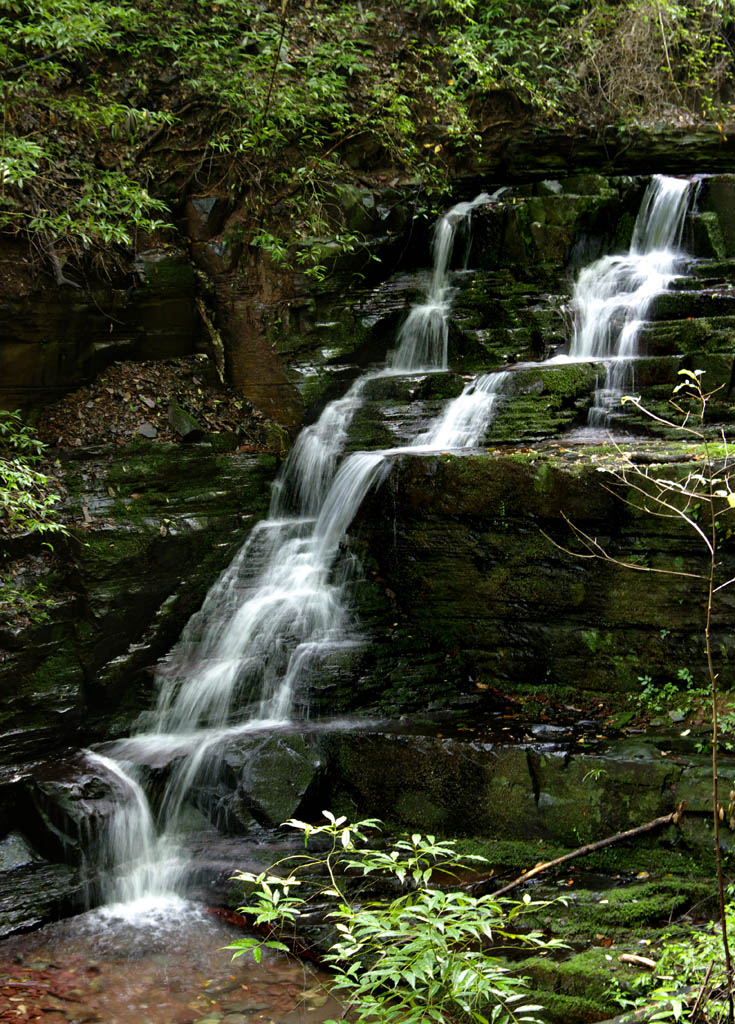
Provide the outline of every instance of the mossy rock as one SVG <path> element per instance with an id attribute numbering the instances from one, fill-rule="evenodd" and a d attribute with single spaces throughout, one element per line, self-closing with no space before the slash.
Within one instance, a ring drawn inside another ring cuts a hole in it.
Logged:
<path id="1" fill-rule="evenodd" d="M 735 218 L 732 213 L 735 205 L 735 174 L 720 174 L 705 180 L 699 203 L 700 210 L 704 213 L 712 213 L 716 215 L 726 253 L 730 257 L 735 256 Z"/>
<path id="2" fill-rule="evenodd" d="M 524 960 L 521 967 L 521 972 L 532 980 L 534 992 L 539 995 L 539 1001 L 543 1003 L 545 994 L 549 992 L 570 998 L 584 1001 L 585 1010 L 591 1013 L 594 1006 L 597 1017 L 613 1015 L 616 1004 L 611 995 L 611 971 L 630 980 L 636 975 L 633 970 L 622 967 L 605 947 L 596 946 L 581 953 L 569 953 L 565 956 L 549 957 L 535 957 Z M 586 1017 L 587 1021 L 596 1018 Z M 558 910 L 563 913 L 563 907 Z"/>
<path id="3" fill-rule="evenodd" d="M 720 289 L 704 289 L 700 290 L 670 290 L 659 293 L 652 299 L 648 312 L 648 319 L 653 320 L 674 320 L 694 318 L 713 318 L 732 317 L 735 313 L 735 295 Z"/>
<path id="4" fill-rule="evenodd" d="M 717 213 L 712 210 L 698 213 L 691 214 L 687 217 L 691 240 L 691 249 L 696 255 L 723 259 L 727 256 L 727 248 Z"/>
<path id="5" fill-rule="evenodd" d="M 639 335 L 639 340 L 642 350 L 646 353 L 653 356 L 687 354 L 699 351 L 730 353 L 735 352 L 735 316 L 727 315 L 714 318 L 692 316 L 682 320 L 671 321 L 662 319 L 643 326 Z"/>
<path id="6" fill-rule="evenodd" d="M 602 890 L 576 890 L 565 913 L 566 919 L 563 929 L 568 937 L 600 933 L 623 939 L 645 930 L 665 926 L 696 906 L 704 910 L 706 906 L 713 907 L 715 897 L 711 879 L 659 878 L 645 882 Z"/>
<path id="7" fill-rule="evenodd" d="M 136 262 L 136 271 L 147 288 L 155 292 L 181 291 L 184 295 L 197 289 L 193 265 L 184 251 L 173 247 L 164 247 L 140 253 Z"/>
<path id="8" fill-rule="evenodd" d="M 540 819 L 548 835 L 556 840 L 571 844 L 589 842 L 628 828 L 635 819 L 650 821 L 674 809 L 674 789 L 681 770 L 661 757 L 658 749 L 643 744 L 628 748 L 619 744 L 604 753 L 569 758 L 567 753 L 536 755 L 532 760 Z"/>

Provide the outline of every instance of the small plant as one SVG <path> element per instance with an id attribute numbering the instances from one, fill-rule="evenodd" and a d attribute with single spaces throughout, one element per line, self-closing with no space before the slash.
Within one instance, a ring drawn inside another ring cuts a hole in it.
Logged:
<path id="1" fill-rule="evenodd" d="M 36 467 L 42 457 L 45 447 L 29 426 L 24 425 L 19 411 L 0 410 L 0 526 L 7 535 L 25 532 L 47 534 L 68 532 L 55 516 L 55 506 L 59 500 L 58 496 L 51 492 L 51 481 L 49 476 Z"/>
<path id="2" fill-rule="evenodd" d="M 625 994 L 619 990 L 614 996 L 624 1010 L 640 1010 L 646 1008 L 645 1019 L 649 1021 L 685 1021 L 723 1022 L 728 1016 L 727 977 L 721 935 L 717 927 L 711 924 L 706 930 L 696 931 L 686 938 L 667 942 L 653 972 L 639 975 L 634 983 L 635 995 Z M 726 919 L 729 930 L 735 928 L 735 905 L 729 903 L 726 907 Z"/>
<path id="3" fill-rule="evenodd" d="M 720 828 L 726 817 L 726 809 L 719 797 L 718 752 L 721 740 L 720 706 L 721 690 L 712 634 L 714 609 L 720 593 L 735 583 L 735 577 L 728 577 L 723 567 L 722 549 L 735 513 L 735 464 L 725 436 L 720 444 L 712 443 L 706 424 L 707 408 L 714 394 L 721 389 L 705 390 L 701 379 L 703 371 L 679 370 L 682 381 L 675 389 L 671 404 L 681 421 L 676 422 L 658 415 L 645 407 L 639 397 L 626 396 L 621 400 L 664 428 L 680 431 L 697 445 L 701 459 L 695 467 L 670 476 L 651 472 L 635 464 L 619 449 L 624 466 L 613 473 L 616 483 L 625 489 L 624 501 L 637 512 L 676 522 L 684 526 L 704 550 L 701 566 L 695 571 L 670 567 L 649 567 L 616 558 L 599 541 L 574 525 L 569 524 L 587 557 L 598 558 L 627 569 L 686 579 L 701 592 L 702 598 L 704 652 L 706 657 L 707 701 L 709 713 L 711 756 L 713 844 L 715 857 L 720 925 L 719 941 L 722 951 L 728 1020 L 731 1024 L 735 1016 L 733 996 L 734 975 L 729 942 L 729 922 L 726 905 Z M 679 670 L 678 676 L 690 698 L 697 692 L 691 672 L 685 668 Z M 641 678 L 644 699 L 654 700 L 650 676 Z"/>
<path id="4" fill-rule="evenodd" d="M 56 508 L 59 498 L 52 490 L 52 479 L 39 468 L 45 447 L 30 427 L 24 424 L 19 412 L 0 410 L 0 539 L 26 533 L 41 535 L 42 543 L 52 550 L 48 536 L 68 534 L 67 528 L 57 517 Z M 44 584 L 39 582 L 28 584 L 6 571 L 0 574 L 0 617 L 9 620 L 22 616 L 32 622 L 42 621 L 47 617 L 44 607 L 47 602 Z"/>
<path id="5" fill-rule="evenodd" d="M 687 717 L 699 711 L 708 700 L 709 692 L 706 687 L 697 685 L 689 668 L 683 667 L 677 670 L 677 683 L 670 680 L 664 683 L 656 682 L 648 674 L 637 677 L 642 688 L 635 698 L 640 710 L 647 714 L 656 714 L 671 713 Z"/>
<path id="6" fill-rule="evenodd" d="M 442 888 L 434 881 L 437 873 L 449 880 L 457 867 L 484 859 L 477 856 L 458 857 L 452 842 L 417 834 L 399 840 L 385 848 L 368 847 L 368 835 L 380 823 L 370 818 L 353 824 L 324 810 L 326 824 L 314 825 L 292 819 L 286 824 L 303 833 L 306 848 L 313 836 L 328 846 L 322 857 L 306 854 L 286 860 L 292 864 L 287 874 L 241 872 L 234 877 L 252 886 L 251 902 L 239 911 L 254 916 L 256 925 L 270 929 L 268 937 L 238 939 L 229 946 L 237 957 L 249 951 L 259 960 L 262 947 L 289 950 L 284 938 L 297 929 L 300 916 L 318 901 L 329 900 L 335 933 L 325 960 L 336 972 L 332 991 L 344 999 L 344 1014 L 360 1024 L 412 1024 L 461 1020 L 487 1024 L 533 1022 L 540 1007 L 527 1001 L 527 982 L 506 966 L 501 956 L 522 946 L 543 952 L 559 944 L 533 931 L 519 933 L 521 915 L 542 906 L 527 896 L 519 903 Z M 366 900 L 360 880 L 371 874 L 392 892 L 398 884 L 399 896 Z M 326 875 L 326 884 L 314 887 L 314 872 Z M 299 886 L 313 890 L 306 897 L 295 893 Z"/>
<path id="7" fill-rule="evenodd" d="M 17 622 L 24 619 L 31 623 L 36 624 L 48 621 L 50 617 L 47 610 L 48 600 L 46 585 L 40 581 L 26 586 L 19 583 L 11 573 L 0 573 L 0 621 L 4 620 Z"/>

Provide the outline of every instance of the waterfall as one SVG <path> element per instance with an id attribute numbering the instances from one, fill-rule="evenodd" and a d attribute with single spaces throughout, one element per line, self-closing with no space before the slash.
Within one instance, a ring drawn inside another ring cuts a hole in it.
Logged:
<path id="1" fill-rule="evenodd" d="M 184 881 L 188 865 L 182 852 L 181 827 L 189 796 L 195 787 L 217 781 L 226 742 L 244 734 L 285 728 L 294 718 L 295 699 L 310 674 L 355 632 L 348 601 L 349 563 L 340 556 L 340 543 L 368 490 L 381 480 L 394 453 L 470 448 L 480 443 L 507 386 L 508 371 L 477 376 L 407 448 L 344 455 L 350 426 L 369 381 L 380 377 L 445 368 L 453 288 L 450 267 L 462 263 L 455 251 L 460 240 L 468 251 L 468 230 L 473 209 L 496 198 L 483 193 L 471 202 L 458 203 L 436 223 L 432 243 L 433 263 L 424 298 L 410 310 L 384 368 L 361 375 L 341 398 L 328 404 L 317 421 L 302 431 L 273 487 L 269 517 L 257 526 L 189 623 L 157 674 L 157 705 L 146 715 L 141 732 L 106 749 L 116 759 L 90 754 L 120 797 L 102 864 L 110 869 L 105 897 L 119 904 L 168 899 Z M 574 290 L 575 322 L 570 358 L 604 361 L 609 368 L 605 387 L 598 392 L 590 422 L 606 420 L 624 385 L 637 345 L 638 329 L 651 301 L 674 278 L 677 252 L 690 194 L 688 181 L 656 176 L 644 196 L 628 255 L 601 258 L 581 273 Z M 136 764 L 169 764 L 170 772 L 156 820 L 151 812 Z"/>
<path id="2" fill-rule="evenodd" d="M 493 417 L 499 397 L 509 376 L 508 370 L 481 376 L 466 386 L 461 395 L 449 404 L 443 415 L 439 417 L 428 429 L 417 438 L 415 445 L 424 449 L 435 450 L 472 447 L 476 445 Z"/>
<path id="3" fill-rule="evenodd" d="M 343 397 L 327 405 L 318 421 L 302 431 L 273 489 L 269 517 L 255 528 L 231 564 L 209 592 L 200 611 L 194 615 L 158 673 L 158 699 L 142 733 L 113 745 L 117 760 L 95 756 L 123 797 L 110 829 L 109 850 L 114 851 L 115 878 L 107 895 L 118 901 L 174 892 L 184 872 L 176 838 L 183 806 L 192 787 L 218 771 L 219 755 L 228 738 L 250 731 L 285 727 L 293 714 L 294 697 L 307 672 L 350 633 L 350 613 L 346 598 L 347 577 L 335 572 L 340 543 L 367 492 L 388 468 L 387 452 L 362 452 L 341 459 L 350 423 L 360 405 L 366 382 L 377 377 L 447 367 L 448 319 L 452 294 L 450 268 L 457 239 L 467 232 L 472 210 L 494 198 L 483 193 L 470 202 L 458 203 L 436 223 L 433 240 L 433 267 L 425 299 L 410 311 L 385 369 L 363 375 Z M 475 443 L 497 393 L 490 376 L 470 385 L 431 429 L 416 440 L 424 447 L 453 447 Z M 166 752 L 174 761 L 156 826 L 132 764 Z"/>
<path id="4" fill-rule="evenodd" d="M 688 180 L 656 175 L 648 186 L 637 217 L 629 252 L 625 255 L 605 256 L 582 270 L 575 284 L 573 299 L 575 315 L 570 357 L 583 360 L 600 360 L 606 362 L 606 379 L 603 387 L 597 390 L 588 419 L 590 426 L 606 426 L 614 412 L 618 411 L 623 392 L 634 388 L 633 361 L 638 352 L 638 334 L 654 297 L 666 289 L 676 276 L 676 265 L 683 226 L 693 186 Z"/>
<path id="5" fill-rule="evenodd" d="M 449 276 L 449 269 L 458 233 L 466 231 L 472 211 L 478 206 L 488 204 L 494 197 L 482 192 L 474 200 L 457 204 L 441 217 L 435 226 L 432 245 L 433 259 L 433 269 L 425 301 L 414 306 L 399 333 L 397 347 L 389 357 L 388 365 L 395 370 L 444 369 L 448 366 L 448 321 L 451 304 L 451 288 Z M 465 245 L 465 264 L 469 253 L 469 247 Z"/>
<path id="6" fill-rule="evenodd" d="M 142 909 L 141 904 L 156 903 L 174 890 L 181 879 L 186 866 L 170 836 L 158 833 L 145 792 L 135 777 L 134 769 L 130 765 L 126 771 L 116 760 L 88 751 L 87 758 L 95 766 L 111 778 L 119 799 L 119 810 L 113 815 L 104 843 L 101 860 L 107 871 L 103 881 L 103 896 L 107 903 L 133 904 Z"/>

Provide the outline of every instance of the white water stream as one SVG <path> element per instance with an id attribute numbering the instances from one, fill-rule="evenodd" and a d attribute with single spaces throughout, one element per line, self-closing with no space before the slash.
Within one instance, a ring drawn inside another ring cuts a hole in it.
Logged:
<path id="1" fill-rule="evenodd" d="M 578 360 L 597 360 L 606 362 L 606 381 L 596 392 L 588 421 L 592 427 L 607 426 L 612 414 L 619 412 L 621 395 L 634 387 L 634 359 L 638 354 L 638 335 L 653 299 L 667 288 L 676 275 L 676 266 L 683 227 L 693 186 L 689 180 L 656 175 L 647 188 L 636 221 L 629 253 L 623 255 L 605 256 L 583 269 L 578 277 L 573 294 L 574 325 L 569 357 Z"/>
<path id="2" fill-rule="evenodd" d="M 485 194 L 455 206 L 440 219 L 434 231 L 432 273 L 426 298 L 410 311 L 385 369 L 364 375 L 339 399 L 328 405 L 317 422 L 302 431 L 273 490 L 269 518 L 259 524 L 186 627 L 174 650 L 159 672 L 159 697 L 145 732 L 116 744 L 117 761 L 91 754 L 113 778 L 122 799 L 109 833 L 110 880 L 106 895 L 123 915 L 146 899 L 164 898 L 176 890 L 185 869 L 176 838 L 186 794 L 211 770 L 227 739 L 252 731 L 283 728 L 292 716 L 294 695 L 308 670 L 350 635 L 350 612 L 345 598 L 346 576 L 335 570 L 341 540 L 366 494 L 387 467 L 386 452 L 360 452 L 341 459 L 352 417 L 359 408 L 366 383 L 378 377 L 447 368 L 448 321 L 452 292 L 449 270 L 457 238 L 467 231 L 472 211 L 492 198 Z M 493 382 L 502 375 L 490 375 L 468 387 L 431 429 L 415 440 L 422 448 L 457 447 L 474 444 L 487 422 L 495 396 Z M 134 763 L 178 758 L 167 785 L 157 824 L 153 819 L 145 794 L 135 777 Z"/>
<path id="3" fill-rule="evenodd" d="M 473 209 L 494 198 L 483 194 L 471 202 L 457 204 L 440 219 L 434 233 L 432 274 L 425 299 L 411 310 L 384 369 L 363 375 L 343 397 L 329 404 L 317 422 L 302 431 L 274 488 L 269 518 L 257 526 L 228 569 L 210 591 L 159 674 L 159 696 L 144 733 L 117 743 L 115 762 L 92 754 L 113 778 L 122 798 L 109 835 L 110 882 L 106 898 L 120 903 L 120 914 L 146 900 L 170 898 L 186 872 L 177 838 L 185 801 L 192 788 L 217 770 L 218 756 L 229 739 L 249 732 L 283 728 L 293 716 L 294 697 L 310 671 L 338 646 L 349 643 L 353 627 L 346 597 L 348 573 L 339 560 L 339 544 L 367 493 L 389 466 L 389 456 L 401 451 L 458 449 L 477 446 L 494 414 L 509 373 L 501 372 L 477 377 L 407 449 L 356 453 L 342 459 L 350 424 L 370 379 L 447 367 L 448 323 L 452 293 L 449 269 L 457 239 L 466 234 Z M 569 359 L 605 360 L 611 368 L 595 407 L 606 417 L 622 385 L 615 368 L 633 356 L 638 325 L 652 299 L 674 276 L 676 249 L 688 203 L 689 181 L 656 177 L 645 195 L 629 254 L 601 259 L 581 273 L 574 295 L 577 317 Z M 133 765 L 174 759 L 175 763 L 155 823 Z"/>

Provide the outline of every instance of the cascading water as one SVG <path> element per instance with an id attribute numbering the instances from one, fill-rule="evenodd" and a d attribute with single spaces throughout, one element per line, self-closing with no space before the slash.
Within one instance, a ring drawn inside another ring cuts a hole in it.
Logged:
<path id="1" fill-rule="evenodd" d="M 477 444 L 482 434 L 493 417 L 498 399 L 510 374 L 507 370 L 481 376 L 467 385 L 460 396 L 450 403 L 444 413 L 423 433 L 417 439 L 414 446 L 430 450 L 472 447 Z"/>
<path id="2" fill-rule="evenodd" d="M 145 732 L 115 745 L 116 761 L 92 755 L 112 776 L 124 799 L 111 827 L 110 845 L 119 851 L 114 884 L 107 894 L 123 902 L 174 891 L 183 871 L 175 837 L 186 795 L 205 772 L 216 770 L 217 757 L 226 739 L 250 731 L 285 726 L 293 712 L 294 695 L 306 673 L 349 635 L 350 617 L 345 597 L 345 577 L 335 571 L 340 542 L 368 490 L 387 468 L 386 452 L 356 453 L 340 461 L 349 427 L 368 381 L 377 377 L 447 367 L 448 314 L 452 295 L 449 268 L 458 234 L 466 229 L 473 210 L 493 198 L 483 193 L 471 202 L 457 204 L 438 221 L 433 238 L 433 270 L 425 300 L 410 311 L 386 368 L 356 380 L 344 397 L 327 405 L 318 422 L 302 431 L 273 491 L 269 518 L 257 526 L 227 571 L 210 591 L 200 611 L 190 621 L 159 676 L 159 697 Z M 501 375 L 489 375 L 468 386 L 433 427 L 415 440 L 422 448 L 473 445 L 490 415 Z M 162 801 L 160 828 L 156 830 L 144 793 L 130 764 L 166 753 L 176 761 Z"/>
<path id="3" fill-rule="evenodd" d="M 606 426 L 614 412 L 619 410 L 622 393 L 634 387 L 633 361 L 638 352 L 638 339 L 640 328 L 654 297 L 666 289 L 675 277 L 680 240 L 692 190 L 691 181 L 656 175 L 648 186 L 635 225 L 629 254 L 603 257 L 581 271 L 573 292 L 574 328 L 569 354 L 573 359 L 606 361 L 606 382 L 596 391 L 588 421 L 592 427 Z"/>
<path id="4" fill-rule="evenodd" d="M 456 242 L 476 207 L 495 198 L 482 194 L 470 203 L 459 203 L 439 220 L 433 238 L 433 268 L 425 298 L 410 311 L 385 369 L 364 375 L 338 400 L 328 405 L 317 422 L 302 431 L 273 490 L 269 518 L 258 525 L 191 621 L 159 674 L 159 697 L 143 732 L 114 746 L 115 761 L 92 755 L 113 779 L 122 801 L 111 827 L 109 859 L 115 861 L 108 897 L 125 902 L 164 896 L 175 891 L 186 872 L 177 835 L 188 793 L 218 771 L 221 752 L 228 739 L 250 732 L 283 728 L 293 716 L 295 695 L 307 677 L 335 648 L 349 642 L 353 627 L 346 598 L 348 571 L 339 565 L 339 545 L 365 495 L 387 469 L 392 453 L 468 448 L 477 444 L 495 413 L 510 373 L 502 372 L 477 377 L 407 449 L 357 453 L 342 459 L 349 428 L 368 382 L 379 377 L 447 368 L 448 324 L 452 291 L 449 268 Z M 591 420 L 606 418 L 624 382 L 617 369 L 628 365 L 635 350 L 638 327 L 652 297 L 665 288 L 674 275 L 677 247 L 689 200 L 690 182 L 657 176 L 646 192 L 628 256 L 604 257 L 579 275 L 574 299 L 577 315 L 569 358 L 606 361 L 610 367 L 606 388 L 599 394 Z M 156 825 L 134 766 L 158 760 L 173 764 Z"/>
<path id="5" fill-rule="evenodd" d="M 141 733 L 106 749 L 117 759 L 91 754 L 121 799 L 111 825 L 104 865 L 110 869 L 106 898 L 125 904 L 124 916 L 136 916 L 135 900 L 147 914 L 152 900 L 170 899 L 188 873 L 179 833 L 191 790 L 217 777 L 223 748 L 234 736 L 286 727 L 294 714 L 295 697 L 307 678 L 335 649 L 355 641 L 348 600 L 349 565 L 340 558 L 340 542 L 368 490 L 380 479 L 395 453 L 475 447 L 496 412 L 510 374 L 502 372 L 477 377 L 408 448 L 343 455 L 351 421 L 360 406 L 367 383 L 379 377 L 445 369 L 452 290 L 449 268 L 457 242 L 466 231 L 474 208 L 495 198 L 484 194 L 447 212 L 436 225 L 433 241 L 433 267 L 424 299 L 411 310 L 384 369 L 361 376 L 342 398 L 329 404 L 317 422 L 302 431 L 273 489 L 269 517 L 259 525 L 208 595 L 159 673 L 158 700 Z M 581 273 L 574 292 L 576 319 L 569 359 L 603 360 L 609 365 L 607 385 L 598 395 L 590 422 L 605 421 L 627 379 L 624 375 L 636 350 L 638 328 L 652 298 L 666 287 L 675 274 L 676 253 L 690 196 L 690 182 L 657 176 L 646 191 L 628 255 L 603 258 Z M 156 822 L 143 789 L 145 772 L 135 766 L 165 764 L 171 769 Z"/>
<path id="6" fill-rule="evenodd" d="M 481 193 L 473 201 L 456 204 L 435 225 L 432 248 L 433 256 L 433 268 L 430 284 L 424 301 L 413 307 L 398 335 L 398 345 L 388 360 L 388 365 L 395 373 L 425 369 L 445 369 L 448 364 L 448 322 L 452 292 L 448 271 L 458 232 L 466 232 L 472 210 L 491 201 L 494 197 Z M 465 263 L 469 249 L 465 247 Z"/>
<path id="7" fill-rule="evenodd" d="M 116 761 L 96 753 L 88 752 L 88 759 L 114 780 L 125 813 L 113 815 L 101 859 L 106 869 L 103 895 L 107 902 L 128 904 L 160 900 L 175 890 L 185 870 L 186 865 L 170 836 L 158 832 L 143 788 L 131 772 L 122 770 Z"/>

